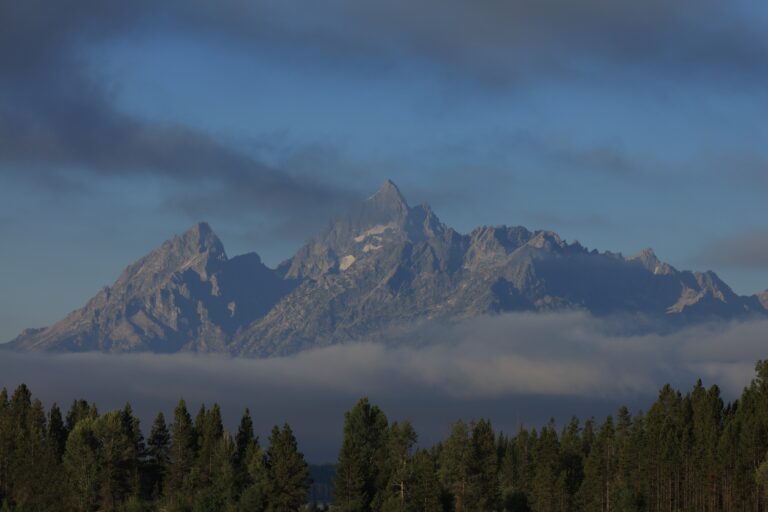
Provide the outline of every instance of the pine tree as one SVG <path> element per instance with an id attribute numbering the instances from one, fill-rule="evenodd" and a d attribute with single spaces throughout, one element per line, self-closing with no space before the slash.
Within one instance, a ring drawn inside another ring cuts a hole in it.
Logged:
<path id="1" fill-rule="evenodd" d="M 247 455 L 253 444 L 258 442 L 254 434 L 253 422 L 250 413 L 249 409 L 246 408 L 240 422 L 235 439 L 235 452 L 233 458 L 233 463 L 235 474 L 236 493 L 239 495 L 249 484 L 249 480 L 247 460 Z"/>
<path id="2" fill-rule="evenodd" d="M 756 376 L 742 394 L 726 426 L 730 440 L 728 450 L 732 453 L 724 453 L 730 467 L 730 475 L 727 483 L 729 494 L 729 504 L 736 509 L 749 510 L 760 510 L 766 503 L 755 481 L 755 472 L 759 468 L 768 449 L 768 361 L 758 361 L 755 368 Z"/>
<path id="3" fill-rule="evenodd" d="M 650 463 L 647 468 L 650 477 L 649 494 L 650 506 L 658 510 L 682 508 L 681 491 L 681 468 L 683 463 L 686 428 L 686 420 L 683 400 L 680 392 L 675 390 L 670 385 L 664 385 L 659 393 L 659 397 L 649 410 L 646 419 L 649 452 L 647 456 Z"/>
<path id="4" fill-rule="evenodd" d="M 235 510 L 234 487 L 234 472 L 232 463 L 235 447 L 233 440 L 228 433 L 219 437 L 211 451 L 209 481 L 207 486 L 198 488 L 195 497 L 193 507 L 194 512 L 220 511 Z"/>
<path id="5" fill-rule="evenodd" d="M 14 391 L 6 411 L 9 417 L 5 426 L 8 430 L 8 436 L 6 440 L 9 444 L 7 451 L 9 457 L 7 492 L 16 508 L 36 508 L 46 499 L 43 495 L 47 489 L 45 480 L 53 469 L 54 461 L 53 452 L 48 445 L 46 437 L 46 416 L 42 403 L 38 400 L 33 401 L 29 390 L 23 383 Z"/>
<path id="6" fill-rule="evenodd" d="M 588 456 L 594 443 L 596 437 L 595 430 L 595 425 L 596 421 L 594 417 L 590 417 L 585 421 L 583 430 L 582 431 L 582 453 L 584 457 Z"/>
<path id="7" fill-rule="evenodd" d="M 690 395 L 693 444 L 691 456 L 686 459 L 690 466 L 689 480 L 692 485 L 690 497 L 692 501 L 691 505 L 698 510 L 706 512 L 716 510 L 718 506 L 718 491 L 716 483 L 721 469 L 721 464 L 717 452 L 718 443 L 722 434 L 723 410 L 723 404 L 718 386 L 712 386 L 709 390 L 705 390 L 699 381 Z M 636 443 L 632 442 L 632 446 L 637 449 Z"/>
<path id="8" fill-rule="evenodd" d="M 517 462 L 514 451 L 514 437 L 510 438 L 502 433 L 500 433 L 497 443 L 497 450 L 499 454 L 499 488 L 501 493 L 502 505 L 506 502 L 507 496 L 514 492 L 515 478 L 515 474 L 517 467 Z"/>
<path id="9" fill-rule="evenodd" d="M 738 412 L 740 409 L 738 401 L 725 408 L 723 415 L 723 429 L 717 447 L 717 454 L 722 472 L 718 483 L 721 490 L 721 494 L 724 510 L 733 510 L 737 508 L 737 500 L 736 491 L 739 486 L 736 481 L 736 476 L 741 465 L 741 456 L 739 452 L 740 416 Z"/>
<path id="10" fill-rule="evenodd" d="M 195 432 L 185 401 L 181 399 L 174 412 L 174 420 L 171 427 L 171 439 L 170 460 L 166 482 L 166 496 L 173 505 L 185 504 L 190 502 L 195 483 L 193 471 L 196 453 L 196 441 Z"/>
<path id="11" fill-rule="evenodd" d="M 768 497 L 768 455 L 766 455 L 761 463 L 758 467 L 755 472 L 755 481 L 760 493 L 765 497 Z"/>
<path id="12" fill-rule="evenodd" d="M 235 502 L 235 473 L 232 461 L 235 453 L 236 447 L 234 440 L 229 434 L 223 434 L 214 448 L 213 459 L 213 469 L 211 485 L 212 494 L 215 498 L 216 507 L 212 510 L 234 510 Z"/>
<path id="13" fill-rule="evenodd" d="M 204 434 L 206 421 L 208 416 L 206 407 L 204 403 L 200 407 L 195 417 L 194 426 L 193 430 L 195 435 L 196 449 L 199 450 L 202 444 L 202 438 Z"/>
<path id="14" fill-rule="evenodd" d="M 9 404 L 11 417 L 15 420 L 16 425 L 21 429 L 27 423 L 29 410 L 31 409 L 32 403 L 31 392 L 25 384 L 20 384 L 14 391 L 10 399 Z"/>
<path id="15" fill-rule="evenodd" d="M 91 405 L 85 400 L 79 399 L 81 400 L 74 400 L 66 416 L 66 431 L 70 433 L 78 422 L 86 418 L 95 419 L 98 414 L 98 412 L 95 405 Z"/>
<path id="16" fill-rule="evenodd" d="M 69 497 L 72 506 L 75 510 L 84 511 L 95 510 L 98 505 L 99 480 L 101 471 L 98 453 L 99 446 L 92 419 L 84 418 L 74 423 L 74 426 L 68 437 L 63 462 L 68 481 Z"/>
<path id="17" fill-rule="evenodd" d="M 379 484 L 384 462 L 387 428 L 387 418 L 377 406 L 370 404 L 367 398 L 363 398 L 349 411 L 345 414 L 344 436 L 336 468 L 336 477 L 334 481 L 334 490 L 335 508 L 341 511 L 369 512 L 379 490 Z"/>
<path id="18" fill-rule="evenodd" d="M 113 510 L 121 506 L 130 498 L 138 495 L 138 468 L 139 452 L 136 442 L 136 434 L 133 427 L 132 415 L 127 419 L 125 415 L 127 411 L 113 411 L 103 415 L 92 422 L 92 434 L 96 438 L 97 456 L 99 470 L 97 478 L 101 505 L 105 510 Z"/>
<path id="19" fill-rule="evenodd" d="M 465 499 L 467 511 L 473 511 L 482 512 L 496 509 L 500 500 L 497 475 L 498 459 L 495 434 L 489 420 L 481 420 L 473 427 L 469 445 L 469 476 Z"/>
<path id="20" fill-rule="evenodd" d="M 249 447 L 246 453 L 245 459 L 248 472 L 248 481 L 245 488 L 240 496 L 239 503 L 239 510 L 243 512 L 264 512 L 267 508 L 267 500 L 270 489 L 269 477 L 264 454 L 256 440 Z"/>
<path id="21" fill-rule="evenodd" d="M 410 495 L 410 510 L 422 512 L 440 512 L 442 509 L 440 501 L 440 488 L 435 461 L 428 451 L 422 449 L 416 451 L 413 457 L 413 464 L 412 479 Z"/>
<path id="22" fill-rule="evenodd" d="M 561 475 L 561 461 L 560 446 L 554 421 L 550 420 L 549 424 L 543 427 L 538 435 L 534 458 L 535 462 L 535 468 L 532 482 L 531 495 L 531 501 L 535 510 L 543 510 L 558 511 L 564 509 L 567 501 L 565 490 L 565 474 Z"/>
<path id="23" fill-rule="evenodd" d="M 575 501 L 575 497 L 582 482 L 584 477 L 581 431 L 578 418 L 573 417 L 567 426 L 563 430 L 560 441 L 560 464 L 566 492 L 566 509 L 571 510 L 576 507 Z"/>
<path id="24" fill-rule="evenodd" d="M 268 505 L 268 510 L 275 512 L 289 512 L 298 511 L 307 501 L 309 485 L 309 469 L 303 455 L 298 449 L 297 442 L 290 427 L 286 423 L 281 430 L 276 425 L 272 430 L 266 455 L 266 463 L 269 485 L 267 497 Z"/>
<path id="25" fill-rule="evenodd" d="M 469 432 L 466 426 L 461 420 L 453 424 L 450 434 L 443 444 L 440 462 L 440 476 L 443 486 L 453 495 L 455 512 L 464 512 L 471 470 L 471 463 L 472 457 L 469 442 Z"/>
<path id="26" fill-rule="evenodd" d="M 385 468 L 381 480 L 385 481 L 384 488 L 380 493 L 381 509 L 387 511 L 405 511 L 410 499 L 411 487 L 413 475 L 411 452 L 417 438 L 416 433 L 410 422 L 399 423 L 395 422 L 390 426 L 387 438 Z"/>
<path id="27" fill-rule="evenodd" d="M 131 452 L 133 457 L 126 458 L 124 464 L 126 473 L 130 475 L 130 485 L 131 493 L 128 498 L 138 498 L 141 491 L 141 477 L 142 465 L 147 456 L 147 452 L 143 434 L 140 425 L 140 419 L 134 415 L 130 403 L 126 403 L 120 413 L 121 430 L 125 439 L 126 453 Z"/>
<path id="28" fill-rule="evenodd" d="M 10 483 L 10 469 L 13 443 L 10 413 L 10 406 L 8 400 L 8 393 L 6 388 L 0 389 L 0 499 L 7 505 Z"/>
<path id="29" fill-rule="evenodd" d="M 615 443 L 615 429 L 612 417 L 609 415 L 601 427 L 585 462 L 585 476 L 579 492 L 579 497 L 585 512 L 600 512 L 609 510 L 613 489 L 614 473 L 616 469 L 615 456 L 616 452 Z"/>
<path id="30" fill-rule="evenodd" d="M 632 416 L 626 406 L 621 406 L 618 412 L 615 429 L 615 446 L 616 452 L 615 485 L 621 488 L 630 488 L 637 458 L 632 442 Z"/>
<path id="31" fill-rule="evenodd" d="M 223 427 L 220 408 L 218 404 L 214 404 L 209 411 L 205 411 L 204 406 L 201 408 L 202 420 L 199 425 L 196 419 L 196 429 L 198 436 L 198 451 L 196 464 L 197 468 L 198 482 L 197 486 L 200 488 L 210 485 L 213 477 L 213 461 L 215 448 L 219 443 L 223 435 Z"/>
<path id="32" fill-rule="evenodd" d="M 42 509 L 51 508 L 59 503 L 57 495 L 62 490 L 59 475 L 59 461 L 53 447 L 48 440 L 46 414 L 41 401 L 35 398 L 27 411 L 26 423 L 20 426 L 14 441 L 16 451 L 13 477 L 15 481 L 13 491 L 13 499 L 18 509 Z"/>
<path id="33" fill-rule="evenodd" d="M 244 461 L 249 448 L 255 440 L 253 422 L 248 408 L 246 408 L 241 418 L 236 437 L 236 449 L 235 460 L 240 461 Z"/>
<path id="34" fill-rule="evenodd" d="M 635 427 L 635 422 L 626 406 L 621 406 L 618 412 L 615 426 L 614 443 L 614 466 L 609 476 L 610 486 L 610 493 L 607 504 L 614 512 L 633 512 L 642 508 L 642 498 L 636 482 L 640 458 L 639 445 L 641 438 L 637 437 L 638 431 Z M 638 421 L 642 422 L 642 417 L 638 415 Z"/>
<path id="35" fill-rule="evenodd" d="M 63 455 L 66 444 L 67 432 L 62 416 L 61 411 L 55 402 L 51 407 L 48 414 L 48 428 L 47 437 L 53 448 L 58 460 L 60 460 Z"/>
<path id="36" fill-rule="evenodd" d="M 535 430 L 529 432 L 526 428 L 521 428 L 511 444 L 511 455 L 513 459 L 512 487 L 504 501 L 510 503 L 509 508 L 525 510 L 527 506 L 532 490 L 536 469 L 534 462 L 534 457 L 539 439 Z M 514 502 L 514 506 L 510 505 Z"/>
<path id="37" fill-rule="evenodd" d="M 164 416 L 161 411 L 156 417 L 153 423 L 149 437 L 147 441 L 147 486 L 150 494 L 156 496 L 161 496 L 164 490 L 165 479 L 170 462 L 171 436 L 166 424 Z"/>

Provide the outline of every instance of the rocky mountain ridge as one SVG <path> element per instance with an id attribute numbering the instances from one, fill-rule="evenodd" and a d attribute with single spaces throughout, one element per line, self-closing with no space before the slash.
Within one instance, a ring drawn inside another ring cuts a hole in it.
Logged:
<path id="1" fill-rule="evenodd" d="M 88 303 L 49 328 L 26 330 L 10 344 L 17 350 L 131 352 L 139 351 L 162 352 L 195 351 L 262 357 L 291 354 L 305 349 L 358 340 L 377 339 L 397 327 L 433 320 L 449 321 L 502 312 L 583 309 L 597 315 L 637 315 L 666 330 L 702 321 L 768 315 L 768 293 L 749 297 L 737 296 L 715 273 L 680 271 L 658 259 L 650 248 L 628 259 L 619 254 L 586 249 L 578 243 L 568 243 L 553 232 L 506 226 L 481 227 L 463 235 L 442 223 L 426 203 L 410 208 L 395 184 L 388 180 L 378 192 L 336 220 L 275 269 L 267 268 L 255 252 L 228 259 L 221 242 L 206 223 L 197 224 L 128 267 L 111 287 L 104 288 Z"/>

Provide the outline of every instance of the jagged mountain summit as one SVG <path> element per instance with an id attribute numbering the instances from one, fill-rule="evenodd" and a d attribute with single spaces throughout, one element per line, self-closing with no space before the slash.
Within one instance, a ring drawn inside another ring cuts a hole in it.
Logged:
<path id="1" fill-rule="evenodd" d="M 31 350 L 129 352 L 135 351 L 174 352 L 183 350 L 206 351 L 226 351 L 228 343 L 237 331 L 264 314 L 289 290 L 290 284 L 264 265 L 257 254 L 251 253 L 228 259 L 221 243 L 208 224 L 203 222 L 195 225 L 181 236 L 176 236 L 125 269 L 112 287 L 105 287 L 82 308 L 71 313 L 64 319 L 48 328 L 25 330 L 12 344 L 18 348 Z"/>
<path id="2" fill-rule="evenodd" d="M 759 301 L 766 310 L 768 310 L 768 290 L 766 290 L 757 296 Z"/>
<path id="3" fill-rule="evenodd" d="M 410 207 L 395 184 L 388 180 L 377 193 L 335 220 L 276 269 L 267 268 L 255 252 L 228 259 L 221 242 L 206 223 L 200 223 L 164 244 L 127 268 L 113 285 L 102 290 L 84 306 L 48 328 L 26 330 L 10 344 L 17 350 L 132 352 L 217 352 L 256 357 L 283 355 L 336 343 L 380 338 L 392 329 L 431 320 L 452 321 L 501 312 L 582 309 L 598 316 L 616 314 L 638 316 L 662 328 L 674 328 L 705 320 L 768 315 L 768 292 L 752 297 L 737 296 L 715 273 L 680 271 L 658 259 L 650 248 L 633 257 L 587 249 L 576 243 L 568 243 L 551 231 L 530 231 L 524 227 L 486 226 L 462 235 L 441 222 L 427 204 Z"/>

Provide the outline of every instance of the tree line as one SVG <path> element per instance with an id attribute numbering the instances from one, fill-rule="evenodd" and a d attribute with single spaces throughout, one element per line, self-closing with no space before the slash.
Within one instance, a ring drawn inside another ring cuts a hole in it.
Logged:
<path id="1" fill-rule="evenodd" d="M 538 429 L 521 428 L 511 436 L 494 430 L 489 420 L 453 423 L 446 438 L 432 447 L 417 447 L 417 433 L 409 422 L 389 422 L 383 411 L 363 397 L 345 416 L 343 437 L 332 485 L 334 511 L 482 512 L 489 511 L 529 512 L 760 512 L 768 509 L 768 361 L 756 364 L 756 376 L 738 399 L 726 404 L 717 386 L 705 388 L 699 380 L 685 395 L 667 384 L 647 411 L 632 415 L 625 406 L 598 423 L 593 417 L 583 422 L 575 418 L 560 428 L 552 421 Z M 309 469 L 290 426 L 274 427 L 264 449 L 254 434 L 252 417 L 247 409 L 234 436 L 224 429 L 219 406 L 201 407 L 193 420 L 183 399 L 176 407 L 170 425 L 160 412 L 145 439 L 130 406 L 102 414 L 84 399 L 74 401 L 65 416 L 55 403 L 47 411 L 24 384 L 11 393 L 0 391 L 0 501 L 3 511 L 145 511 L 224 511 L 285 512 L 329 507 L 308 503 Z"/>
<path id="2" fill-rule="evenodd" d="M 168 425 L 162 413 L 157 414 L 146 441 L 129 404 L 120 410 L 99 414 L 96 406 L 84 400 L 75 400 L 64 418 L 56 403 L 46 413 L 40 400 L 33 400 L 28 387 L 22 384 L 9 396 L 5 389 L 0 392 L 0 499 L 3 511 L 133 511 L 156 510 L 179 511 L 285 511 L 301 509 L 306 503 L 309 480 L 308 468 L 290 426 L 273 427 L 266 450 L 262 449 L 254 433 L 252 419 L 247 408 L 234 437 L 224 430 L 219 405 L 207 409 L 203 404 L 193 420 L 183 399 L 175 408 L 172 423 Z"/>

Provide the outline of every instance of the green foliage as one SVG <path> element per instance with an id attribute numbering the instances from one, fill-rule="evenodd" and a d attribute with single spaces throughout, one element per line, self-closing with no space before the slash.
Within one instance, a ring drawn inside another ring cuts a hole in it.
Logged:
<path id="1" fill-rule="evenodd" d="M 256 440 L 254 433 L 253 424 L 249 409 L 246 408 L 240 422 L 236 438 L 236 448 L 235 461 L 244 461 L 249 448 Z"/>
<path id="2" fill-rule="evenodd" d="M 232 438 L 228 434 L 219 436 L 211 450 L 209 471 L 210 471 L 208 484 L 199 486 L 195 498 L 193 510 L 198 511 L 221 510 L 235 510 L 234 489 L 234 469 L 231 462 L 235 450 Z"/>
<path id="3" fill-rule="evenodd" d="M 272 430 L 266 455 L 268 510 L 273 512 L 296 511 L 306 504 L 309 486 L 309 468 L 302 453 L 298 449 L 297 441 L 290 427 L 286 424 L 281 429 L 276 426 Z"/>
<path id="4" fill-rule="evenodd" d="M 455 510 L 459 512 L 463 511 L 470 475 L 471 454 L 469 443 L 469 431 L 465 423 L 459 421 L 453 424 L 449 435 L 442 447 L 440 458 L 440 468 L 439 472 L 442 485 L 453 497 L 455 504 Z"/>
<path id="5" fill-rule="evenodd" d="M 235 452 L 233 458 L 233 463 L 235 474 L 235 491 L 238 495 L 249 485 L 248 462 L 247 457 L 250 450 L 254 444 L 258 442 L 254 434 L 253 423 L 249 409 L 246 408 L 240 422 L 235 439 Z"/>
<path id="6" fill-rule="evenodd" d="M 222 422 L 220 409 L 218 404 L 214 404 L 212 408 L 208 411 L 202 406 L 195 425 L 195 431 L 197 435 L 197 447 L 198 445 L 196 464 L 197 486 L 201 487 L 205 487 L 210 485 L 214 477 L 215 451 L 222 438 L 224 431 Z"/>
<path id="7" fill-rule="evenodd" d="M 491 510 L 496 510 L 500 499 L 497 473 L 498 459 L 495 434 L 490 422 L 486 420 L 481 420 L 473 427 L 469 445 L 468 482 L 466 493 L 466 510 L 481 512 Z"/>
<path id="8" fill-rule="evenodd" d="M 643 501 L 639 494 L 635 490 L 630 487 L 619 487 L 612 489 L 610 497 L 610 510 L 617 512 L 640 512 L 644 510 L 644 506 Z"/>
<path id="9" fill-rule="evenodd" d="M 736 401 L 725 405 L 716 386 L 706 388 L 698 381 L 686 395 L 666 385 L 646 413 L 631 414 L 624 406 L 600 423 L 591 418 L 582 424 L 575 417 L 559 431 L 553 420 L 538 430 L 521 428 L 513 437 L 496 433 L 487 419 L 468 425 L 460 421 L 453 424 L 446 438 L 430 449 L 416 448 L 417 433 L 409 421 L 389 423 L 382 410 L 363 398 L 345 416 L 344 437 L 336 469 L 333 510 L 399 512 L 729 512 L 768 510 L 768 361 L 756 365 L 756 377 Z M 47 411 L 23 384 L 11 393 L 0 391 L 0 511 L 222 511 L 275 512 L 325 509 L 325 504 L 308 504 L 309 469 L 290 426 L 273 427 L 266 452 L 259 445 L 247 409 L 234 436 L 224 429 L 219 406 L 201 407 L 194 423 L 183 400 L 176 406 L 170 428 L 161 413 L 154 420 L 145 446 L 140 426 L 129 405 L 100 415 L 95 405 L 76 399 L 65 418 L 55 404 Z"/>
<path id="10" fill-rule="evenodd" d="M 413 482 L 412 448 L 416 441 L 417 435 L 410 422 L 394 423 L 388 428 L 385 453 L 380 481 L 385 482 L 382 491 L 377 493 L 383 511 L 405 511 L 411 502 L 411 486 Z"/>
<path id="11" fill-rule="evenodd" d="M 247 447 L 245 458 L 245 464 L 247 471 L 247 478 L 239 502 L 240 510 L 244 511 L 262 512 L 266 510 L 269 490 L 269 477 L 264 454 L 256 440 Z"/>
<path id="12" fill-rule="evenodd" d="M 378 407 L 370 404 L 367 398 L 363 398 L 345 415 L 344 436 L 337 465 L 337 473 L 334 483 L 334 494 L 336 506 L 340 511 L 365 512 L 371 510 L 372 505 L 381 499 L 378 495 L 382 485 L 382 475 L 384 474 L 385 456 L 384 450 L 386 445 L 388 421 L 385 415 Z"/>
<path id="13" fill-rule="evenodd" d="M 553 419 L 549 424 L 542 429 L 537 438 L 534 455 L 535 465 L 531 487 L 530 497 L 534 510 L 565 510 L 567 506 L 566 476 L 562 464 L 562 450 Z"/>
<path id="14" fill-rule="evenodd" d="M 156 497 L 163 495 L 165 480 L 170 462 L 171 436 L 166 424 L 164 415 L 161 411 L 156 417 L 153 423 L 149 437 L 147 441 L 147 457 L 145 463 L 144 482 L 145 494 L 149 494 Z"/>
<path id="15" fill-rule="evenodd" d="M 181 399 L 174 412 L 174 420 L 171 427 L 171 445 L 166 483 L 165 482 L 167 500 L 171 506 L 177 507 L 190 506 L 197 473 L 193 471 L 196 455 L 197 439 L 185 401 Z"/>
<path id="16" fill-rule="evenodd" d="M 67 432 L 71 432 L 79 421 L 88 418 L 94 419 L 98 415 L 98 411 L 95 405 L 89 405 L 87 401 L 81 399 L 79 400 L 74 400 L 67 414 L 66 421 L 66 428 Z"/>
<path id="17" fill-rule="evenodd" d="M 60 460 L 63 455 L 66 444 L 67 436 L 67 431 L 59 407 L 54 403 L 49 410 L 48 417 L 47 437 L 57 459 Z"/>
<path id="18" fill-rule="evenodd" d="M 69 434 L 63 459 L 64 467 L 70 492 L 70 503 L 73 509 L 85 511 L 96 510 L 98 503 L 99 479 L 100 474 L 99 459 L 99 447 L 97 435 L 94 426 L 94 420 L 89 418 L 77 421 Z"/>
<path id="19" fill-rule="evenodd" d="M 413 457 L 412 467 L 413 465 L 411 487 L 409 497 L 409 510 L 416 510 L 424 512 L 437 512 L 442 510 L 440 499 L 441 488 L 437 473 L 437 467 L 433 456 L 427 451 L 422 449 L 416 451 Z"/>
<path id="20" fill-rule="evenodd" d="M 128 497 L 136 495 L 138 491 L 138 463 L 141 452 L 140 444 L 130 410 L 108 412 L 92 421 L 97 450 L 99 492 L 101 507 L 111 511 L 126 501 Z"/>

